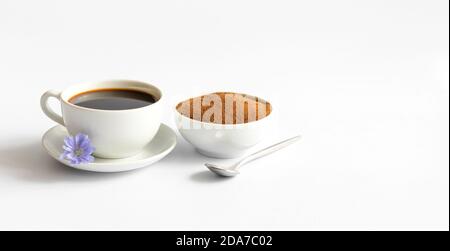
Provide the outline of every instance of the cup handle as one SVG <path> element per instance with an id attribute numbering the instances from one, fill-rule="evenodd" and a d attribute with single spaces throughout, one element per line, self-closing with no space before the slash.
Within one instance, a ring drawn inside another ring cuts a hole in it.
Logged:
<path id="1" fill-rule="evenodd" d="M 62 116 L 53 111 L 49 105 L 49 99 L 52 98 L 56 98 L 59 102 L 60 100 L 60 94 L 62 94 L 58 91 L 52 90 L 48 91 L 42 95 L 40 102 L 41 108 L 44 113 L 51 119 L 56 122 L 64 126 L 65 126 Z"/>

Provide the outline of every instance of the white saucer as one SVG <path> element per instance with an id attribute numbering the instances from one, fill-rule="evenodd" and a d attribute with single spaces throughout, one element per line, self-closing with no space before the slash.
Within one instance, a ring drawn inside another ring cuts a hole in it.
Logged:
<path id="1" fill-rule="evenodd" d="M 161 123 L 161 126 L 155 138 L 137 155 L 129 158 L 117 159 L 109 159 L 95 158 L 94 162 L 86 164 L 74 165 L 70 164 L 68 161 L 60 159 L 64 137 L 68 136 L 68 133 L 65 127 L 58 125 L 48 130 L 44 135 L 42 139 L 42 144 L 44 148 L 48 153 L 52 157 L 65 165 L 81 170 L 97 172 L 119 172 L 128 171 L 148 166 L 158 161 L 170 153 L 176 147 L 176 134 L 171 128 Z"/>

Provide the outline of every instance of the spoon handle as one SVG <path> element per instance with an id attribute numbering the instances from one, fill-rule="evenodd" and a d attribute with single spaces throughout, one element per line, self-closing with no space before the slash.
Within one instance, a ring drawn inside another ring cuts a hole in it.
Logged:
<path id="1" fill-rule="evenodd" d="M 244 158 L 238 163 L 238 167 L 252 161 L 270 154 L 275 152 L 296 142 L 301 139 L 300 135 L 293 137 L 285 140 L 276 144 L 263 149 L 248 156 Z"/>

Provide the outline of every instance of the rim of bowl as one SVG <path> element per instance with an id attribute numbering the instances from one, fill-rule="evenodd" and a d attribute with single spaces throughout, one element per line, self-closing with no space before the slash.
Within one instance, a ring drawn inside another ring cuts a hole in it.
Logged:
<path id="1" fill-rule="evenodd" d="M 183 102 L 185 101 L 182 101 L 177 103 L 174 108 L 175 112 L 180 116 L 193 122 L 198 123 L 209 126 L 218 127 L 232 128 L 255 124 L 262 121 L 266 121 L 267 118 L 272 117 L 271 115 L 273 114 L 274 110 L 272 103 L 267 101 L 266 99 L 263 99 L 257 96 L 246 94 L 245 95 L 258 98 L 263 100 L 270 104 L 271 110 L 269 114 L 263 118 L 261 119 L 245 123 L 235 124 L 222 124 L 207 122 L 196 120 L 184 115 L 177 110 L 177 106 Z M 232 93 L 239 94 L 243 94 L 245 93 L 240 93 L 234 92 Z M 212 94 L 214 93 L 209 93 Z M 204 94 L 207 95 L 209 94 Z"/>

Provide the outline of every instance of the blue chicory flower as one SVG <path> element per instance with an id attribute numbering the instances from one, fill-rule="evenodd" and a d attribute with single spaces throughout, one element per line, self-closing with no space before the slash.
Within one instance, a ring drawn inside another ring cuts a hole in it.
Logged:
<path id="1" fill-rule="evenodd" d="M 94 158 L 92 155 L 95 149 L 91 144 L 91 142 L 88 136 L 80 133 L 75 136 L 71 136 L 65 137 L 63 146 L 62 147 L 64 151 L 60 158 L 68 161 L 72 164 L 75 165 L 93 162 Z"/>

